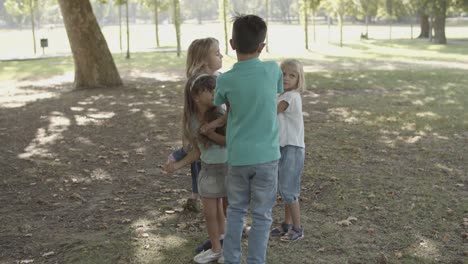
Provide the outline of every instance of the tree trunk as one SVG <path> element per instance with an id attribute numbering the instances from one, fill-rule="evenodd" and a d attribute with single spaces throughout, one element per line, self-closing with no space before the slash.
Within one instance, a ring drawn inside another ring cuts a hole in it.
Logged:
<path id="1" fill-rule="evenodd" d="M 305 41 L 305 47 L 307 51 L 309 49 L 308 28 L 308 15 L 307 0 L 304 0 L 304 23 Z"/>
<path id="2" fill-rule="evenodd" d="M 433 22 L 434 32 L 434 43 L 439 44 L 447 44 L 447 41 L 445 33 L 446 10 L 447 9 L 446 5 L 446 1 L 440 1 L 440 5 L 435 16 L 434 23 Z"/>
<path id="3" fill-rule="evenodd" d="M 34 9 L 32 0 L 29 1 L 30 7 L 31 20 L 32 26 L 32 34 L 33 40 L 34 54 L 38 53 L 37 52 L 36 44 L 35 29 L 34 13 Z"/>
<path id="4" fill-rule="evenodd" d="M 160 47 L 159 34 L 159 1 L 157 0 L 155 0 L 154 4 L 155 6 L 154 11 L 155 29 L 156 46 L 159 47 Z"/>
<path id="5" fill-rule="evenodd" d="M 126 23 L 127 47 L 126 59 L 130 59 L 130 38 L 129 21 L 129 0 L 127 0 L 126 3 Z"/>
<path id="6" fill-rule="evenodd" d="M 122 42 L 122 15 L 121 6 L 123 5 L 119 5 L 118 9 L 119 11 L 119 37 L 120 49 L 122 52 L 123 47 Z"/>
<path id="7" fill-rule="evenodd" d="M 421 14 L 420 17 L 420 29 L 421 31 L 419 36 L 417 37 L 420 38 L 429 38 L 429 16 L 425 14 Z"/>
<path id="8" fill-rule="evenodd" d="M 180 8 L 180 4 L 179 0 L 173 0 L 174 18 L 174 24 L 176 33 L 177 51 L 177 56 L 180 57 L 181 53 L 181 23 Z"/>
<path id="9" fill-rule="evenodd" d="M 339 23 L 340 37 L 340 47 L 344 46 L 343 45 L 343 16 L 344 16 L 343 14 L 339 14 L 338 19 L 339 19 Z"/>
<path id="10" fill-rule="evenodd" d="M 221 0 L 222 7 L 221 12 L 222 12 L 221 15 L 223 20 L 223 24 L 225 43 L 225 53 L 227 56 L 228 52 L 228 43 L 229 45 L 228 37 L 227 18 L 227 14 L 228 0 Z"/>
<path id="11" fill-rule="evenodd" d="M 98 24 L 89 0 L 59 0 L 59 3 L 68 37 L 74 59 L 75 67 L 75 77 L 74 84 L 75 88 L 85 88 L 108 87 L 121 86 L 122 82 L 112 56 L 109 50 L 105 39 Z"/>
<path id="12" fill-rule="evenodd" d="M 316 20 L 315 22 L 316 10 L 314 9 L 312 9 L 312 14 L 313 30 L 313 38 L 315 44 L 316 41 Z"/>

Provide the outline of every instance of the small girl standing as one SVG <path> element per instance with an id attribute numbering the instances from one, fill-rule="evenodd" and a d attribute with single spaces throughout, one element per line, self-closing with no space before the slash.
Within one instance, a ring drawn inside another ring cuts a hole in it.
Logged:
<path id="1" fill-rule="evenodd" d="M 305 154 L 304 131 L 304 127 L 302 111 L 302 101 L 299 91 L 303 90 L 305 86 L 305 79 L 302 65 L 298 60 L 292 59 L 287 59 L 280 64 L 283 74 L 283 80 L 284 92 L 278 96 L 278 102 L 277 109 L 279 125 L 279 137 L 281 157 L 279 161 L 278 176 L 278 190 L 285 203 L 284 221 L 281 226 L 273 229 L 270 233 L 271 236 L 282 236 L 280 240 L 289 241 L 295 241 L 304 237 L 303 230 L 300 220 L 300 207 L 299 202 L 301 175 L 304 165 Z"/>
<path id="2" fill-rule="evenodd" d="M 186 67 L 186 79 L 203 74 L 215 75 L 222 66 L 222 55 L 219 48 L 219 42 L 214 38 L 204 38 L 200 39 L 195 39 L 190 45 L 187 52 Z M 198 161 L 194 161 L 191 165 L 192 189 L 192 197 L 188 199 L 185 208 L 191 211 L 197 211 L 198 209 L 197 203 L 198 197 L 198 192 L 197 179 L 199 172 L 201 169 L 201 163 Z M 167 164 L 169 163 L 181 160 L 186 156 L 190 146 L 184 142 L 184 146 L 178 149 L 169 155 Z"/>
<path id="3" fill-rule="evenodd" d="M 222 234 L 224 234 L 225 222 L 222 200 L 226 196 L 225 177 L 227 174 L 227 152 L 225 146 L 225 127 L 207 130 L 202 133 L 200 129 L 201 125 L 208 123 L 217 119 L 223 115 L 223 109 L 213 105 L 214 90 L 216 85 L 216 79 L 214 75 L 202 74 L 188 80 L 185 88 L 184 99 L 184 108 L 183 125 L 184 137 L 188 140 L 192 147 L 192 149 L 183 160 L 172 163 L 168 163 L 163 167 L 169 174 L 200 158 L 202 162 L 202 167 L 198 179 L 198 190 L 203 204 L 203 208 L 208 234 L 211 241 L 212 248 L 201 252 L 194 257 L 195 263 L 207 263 L 218 260 L 222 255 L 222 249 L 220 241 Z"/>

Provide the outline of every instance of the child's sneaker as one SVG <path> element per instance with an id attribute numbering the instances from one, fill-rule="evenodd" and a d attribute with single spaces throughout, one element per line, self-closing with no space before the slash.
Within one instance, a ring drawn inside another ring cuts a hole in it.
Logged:
<path id="1" fill-rule="evenodd" d="M 203 251 L 197 255 L 195 256 L 193 260 L 197 263 L 201 264 L 206 263 L 210 263 L 210 262 L 219 260 L 219 259 L 222 255 L 222 250 L 219 252 L 215 252 L 211 250 L 213 249 L 210 249 L 206 251 Z"/>
<path id="2" fill-rule="evenodd" d="M 281 241 L 286 241 L 290 242 L 299 240 L 303 238 L 304 236 L 303 228 L 295 227 L 297 226 L 292 226 L 291 230 L 282 237 L 281 236 Z"/>
<path id="3" fill-rule="evenodd" d="M 195 249 L 195 251 L 197 254 L 203 251 L 208 251 L 206 250 L 211 249 L 212 245 L 211 241 L 212 240 L 208 239 L 206 240 Z"/>
<path id="4" fill-rule="evenodd" d="M 212 244 L 210 239 L 208 239 L 206 240 L 195 249 L 195 251 L 197 254 L 203 251 L 205 251 L 212 248 Z M 220 239 L 220 243 L 222 247 L 223 245 L 223 239 Z"/>
<path id="5" fill-rule="evenodd" d="M 275 237 L 280 237 L 286 234 L 292 227 L 292 225 L 291 224 L 287 224 L 283 222 L 281 225 L 281 227 L 277 227 L 271 230 L 270 232 L 270 236 Z"/>

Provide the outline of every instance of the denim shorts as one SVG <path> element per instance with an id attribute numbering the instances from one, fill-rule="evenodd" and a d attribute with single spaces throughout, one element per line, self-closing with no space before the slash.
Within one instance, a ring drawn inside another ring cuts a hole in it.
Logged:
<path id="1" fill-rule="evenodd" d="M 196 161 L 192 163 L 191 164 L 191 168 L 192 188 L 192 193 L 198 193 L 198 187 L 197 180 L 199 173 L 201 169 L 201 163 L 200 161 Z M 178 161 L 182 160 L 187 154 L 185 150 L 181 147 L 173 152 L 172 154 L 175 160 Z"/>
<path id="2" fill-rule="evenodd" d="M 219 164 L 210 164 L 202 163 L 202 169 L 198 177 L 198 184 L 199 196 L 207 198 L 219 198 L 226 197 L 226 186 L 225 182 L 226 180 L 226 176 L 228 172 L 228 167 L 225 163 Z"/>
<path id="3" fill-rule="evenodd" d="M 301 147 L 288 145 L 280 148 L 281 157 L 279 161 L 278 176 L 278 190 L 281 196 L 287 205 L 298 201 L 300 193 L 300 188 L 301 176 L 304 165 L 305 153 L 305 149 Z"/>

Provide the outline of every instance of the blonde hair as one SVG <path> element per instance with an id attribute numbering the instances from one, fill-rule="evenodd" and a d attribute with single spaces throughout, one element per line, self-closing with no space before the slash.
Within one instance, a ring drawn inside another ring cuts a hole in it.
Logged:
<path id="1" fill-rule="evenodd" d="M 188 49 L 187 55 L 186 66 L 186 77 L 189 78 L 195 75 L 202 73 L 206 64 L 206 60 L 209 54 L 210 48 L 214 45 L 219 45 L 218 39 L 213 38 L 205 38 L 201 39 L 195 39 L 190 45 Z"/>
<path id="2" fill-rule="evenodd" d="M 284 69 L 289 69 L 297 73 L 298 75 L 298 81 L 296 90 L 303 91 L 306 89 L 305 75 L 304 74 L 303 65 L 299 60 L 293 59 L 285 59 L 285 60 L 281 62 L 280 66 L 282 71 L 286 70 Z"/>

